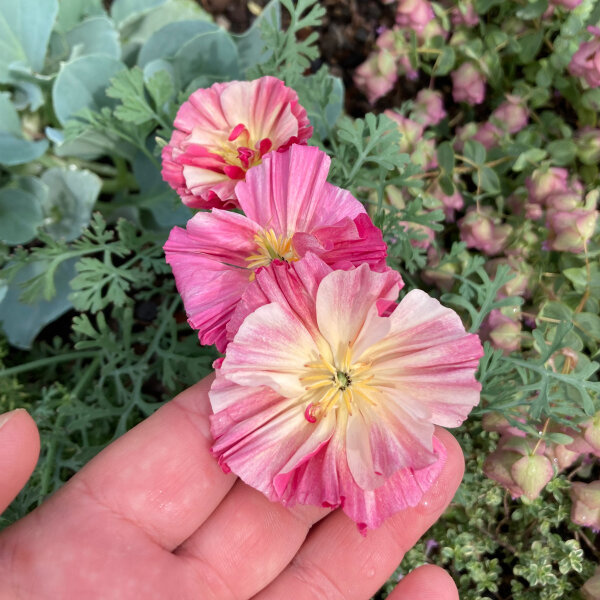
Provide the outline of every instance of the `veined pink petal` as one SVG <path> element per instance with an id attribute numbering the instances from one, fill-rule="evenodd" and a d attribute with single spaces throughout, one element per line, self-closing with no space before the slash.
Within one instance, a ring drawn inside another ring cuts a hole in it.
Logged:
<path id="1" fill-rule="evenodd" d="M 328 155 L 315 147 L 294 145 L 286 152 L 268 153 L 259 169 L 254 169 L 249 172 L 245 182 L 238 184 L 236 192 L 241 208 L 248 217 L 266 227 L 273 228 L 277 234 L 289 235 L 299 231 L 306 232 L 328 225 L 337 223 L 345 217 L 353 218 L 365 212 L 364 207 L 348 192 L 326 182 L 330 164 Z"/>
<path id="2" fill-rule="evenodd" d="M 275 303 L 271 303 L 258 308 L 244 320 L 234 339 L 229 345 L 221 370 L 230 381 L 247 386 L 267 385 L 282 395 L 289 398 L 298 397 L 304 393 L 304 388 L 299 379 L 306 363 L 315 360 L 319 355 L 319 351 L 313 339 L 301 322 L 292 312 Z"/>
<path id="3" fill-rule="evenodd" d="M 250 273 L 247 269 L 248 264 L 247 257 L 254 252 L 255 246 L 254 235 L 259 231 L 259 227 L 253 222 L 239 214 L 214 208 L 211 212 L 199 212 L 188 222 L 186 230 L 188 234 L 194 241 L 194 252 L 201 253 L 207 258 L 211 258 L 223 264 L 230 265 L 244 269 L 246 280 L 249 280 Z M 240 294 L 244 292 L 242 288 Z M 166 251 L 170 250 L 165 247 Z"/>
<path id="4" fill-rule="evenodd" d="M 413 290 L 407 294 L 390 317 L 391 330 L 388 336 L 378 344 L 371 345 L 363 354 L 372 361 L 376 381 L 384 381 L 394 385 L 400 403 L 408 405 L 426 405 L 432 413 L 432 423 L 453 427 L 460 425 L 472 408 L 479 402 L 480 384 L 472 377 L 483 351 L 478 336 L 466 333 L 458 315 L 421 291 Z"/>
<path id="5" fill-rule="evenodd" d="M 381 230 L 375 227 L 367 214 L 360 214 L 353 220 L 347 217 L 332 225 L 324 226 L 316 229 L 311 233 L 300 232 L 295 234 L 293 238 L 294 247 L 299 255 L 303 256 L 309 251 L 319 256 L 334 268 L 348 269 L 350 266 L 365 263 L 373 270 L 381 272 L 387 269 L 386 260 L 387 253 Z"/>
<path id="6" fill-rule="evenodd" d="M 173 228 L 165 246 L 166 258 L 173 271 L 178 290 L 182 297 L 190 325 L 195 329 L 199 329 L 199 337 L 202 344 L 216 344 L 220 351 L 224 350 L 226 343 L 225 326 L 237 304 L 241 292 L 247 284 L 248 280 L 246 272 L 240 269 L 231 269 L 218 262 L 206 258 L 194 250 L 195 239 L 179 228 Z"/>
<path id="7" fill-rule="evenodd" d="M 180 108 L 174 121 L 175 130 L 168 145 L 163 150 L 163 177 L 178 193 L 189 207 L 203 208 L 236 206 L 235 183 L 244 179 L 247 169 L 260 163 L 266 152 L 286 149 L 291 143 L 302 144 L 313 134 L 304 108 L 300 106 L 296 93 L 275 77 L 263 77 L 253 81 L 237 81 L 215 84 L 209 88 L 196 90 Z"/>
<path id="8" fill-rule="evenodd" d="M 401 279 L 396 271 L 389 270 L 384 273 L 376 273 L 371 271 L 366 264 L 350 271 L 335 271 L 324 278 L 319 287 L 316 298 L 317 319 L 320 331 L 330 344 L 334 355 L 344 356 L 349 345 L 355 342 L 364 324 L 370 309 L 376 301 L 382 298 L 392 300 L 396 298 L 400 289 Z"/>
<path id="9" fill-rule="evenodd" d="M 373 529 L 379 527 L 384 520 L 403 509 L 416 506 L 438 478 L 447 460 L 447 453 L 445 448 L 434 436 L 433 447 L 437 460 L 432 464 L 421 469 L 405 468 L 396 472 L 381 486 L 373 490 L 364 490 L 354 483 L 353 479 L 348 476 L 348 472 L 341 469 L 338 475 L 343 486 L 340 491 L 344 498 L 342 507 L 344 512 L 358 524 L 359 530 Z"/>
<path id="10" fill-rule="evenodd" d="M 227 326 L 228 340 L 232 339 L 246 317 L 260 306 L 273 302 L 277 302 L 297 315 L 315 339 L 320 336 L 316 322 L 316 316 L 314 300 L 318 286 L 323 277 L 333 270 L 315 254 L 310 253 L 300 262 L 294 263 L 292 268 L 287 264 L 280 261 L 274 263 L 268 268 L 260 269 L 257 273 L 254 285 L 248 286 Z"/>

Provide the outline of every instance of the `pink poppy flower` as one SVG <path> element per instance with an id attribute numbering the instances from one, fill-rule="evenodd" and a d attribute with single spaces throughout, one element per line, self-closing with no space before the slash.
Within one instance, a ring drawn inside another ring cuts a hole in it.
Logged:
<path id="1" fill-rule="evenodd" d="M 445 449 L 434 435 L 434 425 L 459 426 L 479 400 L 480 385 L 473 377 L 483 350 L 477 336 L 466 333 L 458 315 L 418 289 L 408 293 L 398 305 L 394 301 L 402 284 L 399 274 L 391 270 L 376 274 L 365 264 L 347 271 L 333 270 L 312 254 L 288 267 L 280 263 L 260 271 L 237 311 L 241 325 L 228 349 L 209 394 L 212 406 L 211 429 L 215 441 L 212 451 L 225 471 L 232 471 L 248 484 L 289 507 L 296 503 L 341 508 L 362 530 L 379 527 L 383 520 L 402 509 L 417 504 L 439 475 L 446 459 Z"/>
<path id="2" fill-rule="evenodd" d="M 234 207 L 238 205 L 234 189 L 237 182 L 244 179 L 249 168 L 260 163 L 266 153 L 276 150 L 283 150 L 295 143 L 305 143 L 313 132 L 305 110 L 298 102 L 297 94 L 277 78 L 266 76 L 253 81 L 234 81 L 226 83 L 216 83 L 209 88 L 196 90 L 179 109 L 174 123 L 175 129 L 168 145 L 162 149 L 162 177 L 180 196 L 185 204 L 193 208 Z"/>
<path id="3" fill-rule="evenodd" d="M 226 346 L 226 326 L 239 300 L 259 268 L 268 266 L 274 259 L 293 263 L 309 251 L 318 254 L 329 266 L 345 269 L 366 262 L 376 270 L 385 270 L 386 247 L 379 229 L 374 226 L 361 203 L 347 191 L 326 182 L 330 161 L 327 155 L 315 147 L 295 145 L 284 153 L 270 153 L 261 164 L 249 171 L 245 182 L 237 183 L 236 195 L 245 215 L 217 209 L 196 214 L 188 223 L 186 230 L 174 227 L 164 247 L 167 262 L 171 265 L 191 326 L 199 331 L 201 344 L 215 344 L 221 352 Z"/>

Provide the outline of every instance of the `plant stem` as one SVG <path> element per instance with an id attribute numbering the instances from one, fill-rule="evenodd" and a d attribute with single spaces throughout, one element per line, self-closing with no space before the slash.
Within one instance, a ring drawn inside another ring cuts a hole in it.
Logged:
<path id="1" fill-rule="evenodd" d="M 46 366 L 72 360 L 76 360 L 93 357 L 97 355 L 97 351 L 90 351 L 86 352 L 76 352 L 58 355 L 22 364 L 17 366 L 4 369 L 0 371 L 0 377 L 6 377 L 15 375 L 32 370 L 38 369 Z"/>

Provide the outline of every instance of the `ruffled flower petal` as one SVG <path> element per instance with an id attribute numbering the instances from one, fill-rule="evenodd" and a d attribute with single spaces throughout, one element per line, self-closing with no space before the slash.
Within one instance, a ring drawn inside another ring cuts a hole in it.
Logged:
<path id="1" fill-rule="evenodd" d="M 247 273 L 240 269 L 232 269 L 220 263 L 205 257 L 198 251 L 197 240 L 182 229 L 174 227 L 165 245 L 166 259 L 173 271 L 177 287 L 182 297 L 191 327 L 199 330 L 200 343 L 207 345 L 214 344 L 222 352 L 226 345 L 225 326 L 237 304 L 241 292 L 247 284 L 248 278 Z"/>
<path id="2" fill-rule="evenodd" d="M 273 229 L 276 233 L 288 236 L 298 232 L 306 232 L 337 223 L 347 217 L 352 219 L 365 212 L 364 206 L 347 191 L 326 182 L 330 164 L 330 157 L 316 147 L 293 145 L 288 152 L 272 153 L 266 156 L 260 168 L 249 172 L 245 182 L 239 184 L 236 191 L 240 205 L 245 214 L 251 219 Z"/>

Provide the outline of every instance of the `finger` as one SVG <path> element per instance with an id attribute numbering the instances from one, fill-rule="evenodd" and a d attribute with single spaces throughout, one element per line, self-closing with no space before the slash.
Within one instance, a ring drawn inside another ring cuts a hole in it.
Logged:
<path id="1" fill-rule="evenodd" d="M 211 375 L 184 392 L 109 446 L 81 470 L 56 496 L 46 503 L 49 512 L 80 502 L 82 496 L 139 528 L 165 549 L 172 550 L 197 529 L 221 501 L 235 481 L 235 476 L 224 474 L 210 453 L 211 439 L 208 420 L 210 410 L 207 392 L 213 380 Z"/>
<path id="2" fill-rule="evenodd" d="M 388 596 L 388 600 L 413 600 L 417 598 L 420 600 L 459 600 L 458 591 L 454 582 L 450 575 L 443 569 L 434 565 L 423 565 L 410 573 L 401 580 L 392 593 Z"/>
<path id="3" fill-rule="evenodd" d="M 202 580 L 203 600 L 226 600 L 230 598 L 249 598 L 273 580 L 289 563 L 300 547 L 313 523 L 330 513 L 330 509 L 308 506 L 297 506 L 291 511 L 279 503 L 272 502 L 260 492 L 238 480 L 232 490 L 206 522 L 176 551 L 176 555 L 188 563 L 191 571 Z"/>
<path id="4" fill-rule="evenodd" d="M 423 500 L 418 506 L 401 511 L 384 522 L 380 528 L 368 532 L 366 537 L 361 536 L 354 522 L 340 511 L 335 512 L 320 523 L 313 529 L 293 561 L 270 585 L 256 596 L 256 600 L 275 600 L 286 596 L 287 590 L 293 589 L 295 600 L 322 598 L 333 598 L 337 600 L 362 599 L 372 596 L 387 579 L 401 561 L 404 555 L 439 517 L 450 502 L 460 482 L 464 469 L 464 462 L 461 449 L 456 441 L 447 431 L 437 428 L 435 434 L 448 451 L 447 461 L 439 478 L 424 496 Z"/>
<path id="5" fill-rule="evenodd" d="M 0 415 L 0 513 L 5 509 L 24 486 L 34 469 L 39 456 L 40 446 L 39 434 L 34 421 L 24 409 L 16 409 L 16 410 Z"/>

